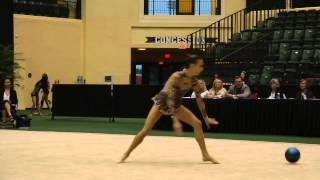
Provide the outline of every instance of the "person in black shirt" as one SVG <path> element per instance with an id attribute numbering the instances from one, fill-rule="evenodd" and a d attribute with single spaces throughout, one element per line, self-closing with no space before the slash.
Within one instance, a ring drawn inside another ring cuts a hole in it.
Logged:
<path id="1" fill-rule="evenodd" d="M 41 109 L 42 109 L 44 104 L 45 102 L 47 106 L 50 111 L 50 104 L 48 98 L 50 90 L 50 83 L 48 79 L 48 75 L 47 74 L 43 74 L 44 78 L 45 80 L 46 78 L 46 83 L 44 80 L 42 85 L 43 93 L 40 105 L 41 105 Z"/>
<path id="2" fill-rule="evenodd" d="M 269 96 L 268 99 L 287 99 L 286 95 L 278 89 L 280 89 L 280 83 L 278 79 L 272 79 L 270 82 L 271 91 Z"/>
<path id="3" fill-rule="evenodd" d="M 308 89 L 309 85 L 307 81 L 305 79 L 301 79 L 299 83 L 299 87 L 300 89 L 298 93 L 297 91 L 296 98 L 296 99 L 301 100 L 313 99 L 314 97 L 312 91 L 311 91 Z"/>
<path id="4" fill-rule="evenodd" d="M 11 80 L 9 79 L 5 79 L 4 84 L 4 90 L 3 88 L 0 92 L 0 108 L 2 112 L 2 122 L 4 122 L 7 115 L 10 119 L 10 121 L 14 123 L 15 122 L 14 118 L 12 114 L 12 108 L 14 108 L 17 106 L 18 102 L 18 100 L 16 91 L 11 88 Z"/>

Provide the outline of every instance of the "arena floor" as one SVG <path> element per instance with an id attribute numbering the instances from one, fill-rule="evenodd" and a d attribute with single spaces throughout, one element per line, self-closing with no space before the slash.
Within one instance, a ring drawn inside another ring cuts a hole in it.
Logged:
<path id="1" fill-rule="evenodd" d="M 90 180 L 165 180 L 184 180 L 201 179 L 232 180 L 301 180 L 318 180 L 320 176 L 320 145 L 284 143 L 246 141 L 236 140 L 226 140 L 206 139 L 208 149 L 221 164 L 215 165 L 201 162 L 200 152 L 194 138 L 178 137 L 167 137 L 149 136 L 124 164 L 118 164 L 117 162 L 133 138 L 133 135 L 118 135 L 82 133 L 48 132 L 19 131 L 9 130 L 0 130 L 0 180 Z M 284 158 L 284 152 L 286 148 L 293 146 L 299 148 L 302 154 L 301 160 L 295 165 L 289 165 Z"/>

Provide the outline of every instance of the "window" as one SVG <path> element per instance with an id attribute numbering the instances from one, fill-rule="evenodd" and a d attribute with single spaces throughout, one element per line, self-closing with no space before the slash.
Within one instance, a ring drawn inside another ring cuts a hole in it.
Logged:
<path id="1" fill-rule="evenodd" d="M 144 14 L 146 15 L 159 16 L 182 15 L 186 15 L 207 16 L 211 16 L 213 12 L 218 16 L 221 12 L 221 0 L 144 0 Z M 211 9 L 215 8 L 215 10 L 214 11 Z"/>
<path id="2" fill-rule="evenodd" d="M 142 83 L 142 65 L 141 64 L 137 64 L 135 67 L 136 75 L 136 85 L 141 85 Z"/>

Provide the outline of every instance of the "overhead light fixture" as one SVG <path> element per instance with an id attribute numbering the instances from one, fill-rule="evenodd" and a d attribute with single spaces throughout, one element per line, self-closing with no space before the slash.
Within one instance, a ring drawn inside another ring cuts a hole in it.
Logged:
<path id="1" fill-rule="evenodd" d="M 138 48 L 139 51 L 145 51 L 147 49 L 145 48 Z"/>

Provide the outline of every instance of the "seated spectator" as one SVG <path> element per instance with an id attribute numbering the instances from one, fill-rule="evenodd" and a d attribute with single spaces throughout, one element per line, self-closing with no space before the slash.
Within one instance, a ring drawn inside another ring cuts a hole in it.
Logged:
<path id="1" fill-rule="evenodd" d="M 17 97 L 16 91 L 11 88 L 11 83 L 10 79 L 5 79 L 4 84 L 4 89 L 0 91 L 0 96 L 1 100 L 0 102 L 0 106 L 2 113 L 2 122 L 5 122 L 7 115 L 10 119 L 10 121 L 14 123 L 14 118 L 12 114 L 12 108 L 17 105 L 18 102 Z"/>
<path id="2" fill-rule="evenodd" d="M 199 90 L 201 97 L 201 98 L 205 98 L 209 92 L 207 89 L 206 85 L 204 81 L 205 80 L 198 80 L 199 86 Z M 191 95 L 191 98 L 196 98 L 196 94 L 194 91 Z"/>
<path id="3" fill-rule="evenodd" d="M 287 99 L 285 94 L 279 91 L 280 85 L 279 80 L 277 79 L 272 79 L 270 82 L 271 92 L 268 98 L 269 99 Z"/>
<path id="4" fill-rule="evenodd" d="M 300 92 L 299 90 L 298 94 L 297 92 L 296 99 L 301 100 L 313 99 L 314 98 L 313 94 L 308 88 L 309 86 L 306 80 L 305 79 L 301 79 L 299 83 Z"/>
<path id="5" fill-rule="evenodd" d="M 222 80 L 217 78 L 213 81 L 213 85 L 211 89 L 210 89 L 208 94 L 207 97 L 208 98 L 216 99 L 220 99 L 224 97 L 227 93 L 227 90 L 223 87 L 223 83 Z"/>
<path id="6" fill-rule="evenodd" d="M 240 76 L 243 82 L 246 82 L 247 80 L 247 75 L 246 71 L 242 70 L 244 71 L 241 71 Z"/>
<path id="7" fill-rule="evenodd" d="M 241 77 L 237 76 L 234 79 L 234 84 L 231 86 L 230 87 L 226 96 L 226 97 L 230 97 L 234 99 L 248 99 L 250 96 L 251 92 L 249 86 L 247 85 L 243 82 Z"/>

